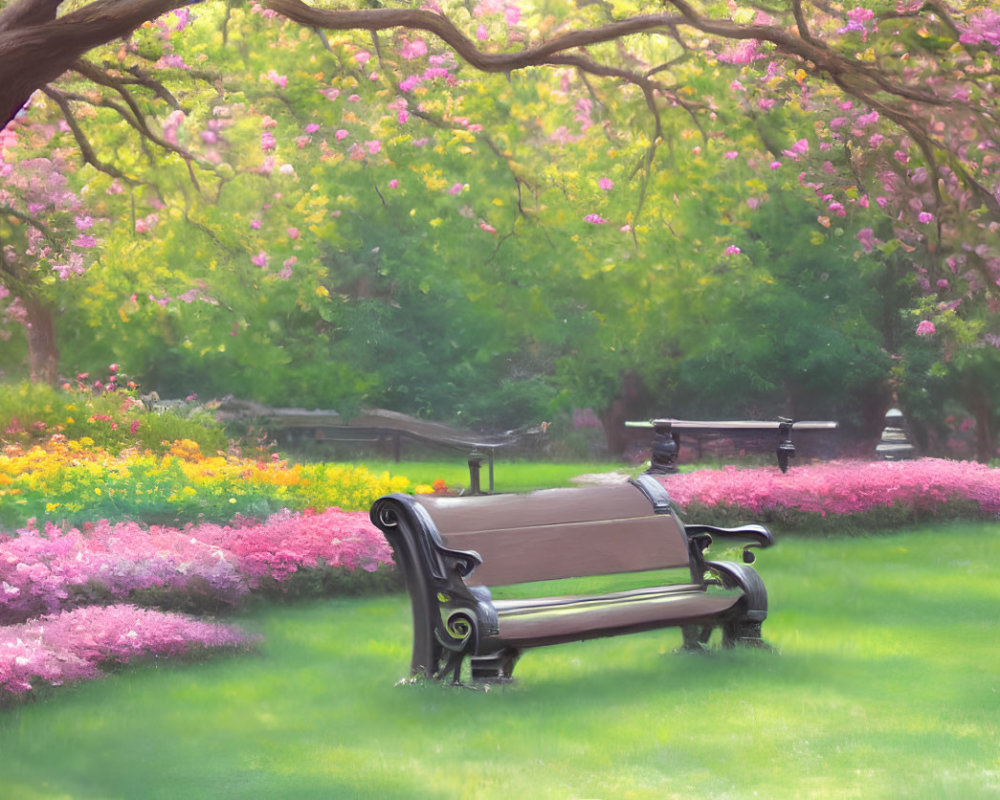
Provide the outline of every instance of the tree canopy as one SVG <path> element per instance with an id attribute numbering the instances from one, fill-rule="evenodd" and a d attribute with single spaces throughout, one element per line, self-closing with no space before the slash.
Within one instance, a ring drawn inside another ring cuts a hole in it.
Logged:
<path id="1" fill-rule="evenodd" d="M 904 393 L 930 390 L 912 369 L 929 349 L 938 357 L 930 381 L 949 375 L 978 397 L 1000 346 L 997 153 L 999 15 L 990 6 L 972 3 L 750 5 L 668 2 L 654 12 L 638 4 L 425 3 L 422 7 L 330 9 L 290 0 L 183 7 L 146 0 L 81 4 L 60 15 L 60 3 L 19 0 L 0 10 L 0 96 L 6 119 L 0 168 L 21 177 L 4 185 L 4 285 L 7 319 L 35 317 L 33 373 L 52 378 L 56 368 L 44 313 L 73 316 L 74 349 L 149 355 L 162 381 L 204 363 L 205 391 L 232 385 L 248 367 L 316 400 L 349 405 L 371 395 L 429 413 L 477 413 L 477 385 L 518 386 L 531 395 L 536 377 L 553 374 L 581 401 L 608 410 L 623 402 L 628 375 L 677 406 L 698 382 L 752 405 L 777 392 L 790 405 L 822 404 L 822 372 L 848 376 L 859 393 L 885 396 L 887 371 Z M 31 169 L 65 174 L 76 152 L 83 164 L 56 198 L 32 199 Z M 739 366 L 708 379 L 707 368 L 725 362 Z M 987 402 L 982 428 L 997 409 Z"/>

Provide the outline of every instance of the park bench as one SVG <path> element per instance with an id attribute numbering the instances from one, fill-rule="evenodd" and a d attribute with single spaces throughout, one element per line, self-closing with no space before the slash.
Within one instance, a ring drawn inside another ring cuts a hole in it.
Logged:
<path id="1" fill-rule="evenodd" d="M 749 525 L 735 529 L 683 524 L 672 508 L 665 486 L 650 474 L 625 483 L 598 487 L 541 490 L 533 493 L 458 497 L 392 494 L 381 498 L 372 506 L 371 519 L 385 534 L 406 582 L 414 620 L 411 675 L 459 682 L 464 659 L 469 658 L 472 681 L 508 681 L 523 649 L 669 627 L 680 627 L 684 649 L 703 650 L 715 628 L 722 628 L 722 646 L 762 645 L 761 625 L 768 611 L 765 584 L 753 567 L 753 548 L 772 545 L 772 534 L 762 525 Z M 564 595 L 551 582 L 563 579 L 613 575 L 626 583 L 612 591 Z M 731 540 L 743 548 L 743 563 L 705 560 L 705 552 L 714 538 Z M 493 599 L 495 588 L 517 585 L 532 597 Z"/>

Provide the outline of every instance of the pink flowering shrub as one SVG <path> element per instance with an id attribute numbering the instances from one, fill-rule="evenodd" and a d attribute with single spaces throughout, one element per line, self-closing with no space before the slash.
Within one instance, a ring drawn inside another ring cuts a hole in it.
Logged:
<path id="1" fill-rule="evenodd" d="M 1000 516 L 1000 471 L 978 463 L 926 458 L 912 461 L 890 462 L 835 461 L 811 465 L 793 465 L 786 475 L 775 467 L 742 469 L 730 466 L 719 470 L 702 470 L 663 477 L 662 482 L 690 521 L 721 523 L 740 521 L 766 521 L 813 527 L 822 520 L 831 528 L 854 518 L 864 525 L 891 525 L 944 516 Z"/>
<path id="2" fill-rule="evenodd" d="M 49 523 L 39 532 L 32 523 L 12 537 L 0 537 L 0 624 L 9 624 L 89 602 L 128 600 L 171 608 L 216 610 L 237 605 L 252 589 L 282 590 L 280 586 L 302 570 L 333 571 L 337 576 L 359 570 L 367 574 L 392 563 L 390 547 L 364 512 L 344 512 L 332 507 L 323 512 L 280 512 L 263 523 L 241 519 L 228 526 L 205 523 L 180 529 L 158 526 L 146 527 L 134 522 L 100 522 L 66 530 Z"/>
<path id="3" fill-rule="evenodd" d="M 0 707 L 27 696 L 40 684 L 55 686 L 100 677 L 102 667 L 150 658 L 195 655 L 209 649 L 247 650 L 257 641 L 232 627 L 192 619 L 183 615 L 142 609 L 128 604 L 104 607 L 85 607 L 50 615 L 25 623 L 0 628 Z"/>

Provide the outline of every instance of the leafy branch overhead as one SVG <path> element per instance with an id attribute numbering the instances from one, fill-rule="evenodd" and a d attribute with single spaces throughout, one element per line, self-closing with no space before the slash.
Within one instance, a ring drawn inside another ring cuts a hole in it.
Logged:
<path id="1" fill-rule="evenodd" d="M 784 412 L 814 405 L 849 385 L 876 406 L 912 373 L 908 341 L 940 356 L 931 378 L 966 369 L 960 355 L 975 353 L 985 376 L 1000 345 L 1000 85 L 1000 13 L 980 2 L 788 3 L 776 8 L 733 2 L 600 3 L 430 0 L 410 5 L 334 8 L 288 0 L 182 6 L 146 0 L 61 4 L 20 0 L 0 9 L 0 171 L 0 236 L 4 236 L 0 323 L 22 324 L 29 344 L 33 375 L 54 380 L 60 369 L 50 317 L 81 313 L 92 345 L 117 348 L 108 360 L 154 364 L 161 353 L 206 377 L 198 391 L 240 391 L 246 366 L 276 395 L 254 398 L 277 405 L 292 373 L 297 394 L 319 404 L 374 402 L 414 413 L 483 415 L 476 387 L 517 385 L 536 409 L 544 395 L 609 410 L 627 395 L 633 378 L 657 396 L 701 386 L 712 397 L 784 396 Z M 530 413 L 500 402 L 514 426 Z M 992 396 L 977 378 L 975 396 Z"/>

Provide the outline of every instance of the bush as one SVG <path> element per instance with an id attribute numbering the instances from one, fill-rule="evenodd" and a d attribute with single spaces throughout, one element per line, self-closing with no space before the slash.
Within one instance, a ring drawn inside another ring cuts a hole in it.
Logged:
<path id="1" fill-rule="evenodd" d="M 98 388 L 78 383 L 74 388 L 68 384 L 59 389 L 36 383 L 0 384 L 0 442 L 25 446 L 46 442 L 54 436 L 61 436 L 71 440 L 87 440 L 100 449 L 115 453 L 131 448 L 162 454 L 168 450 L 174 441 L 184 439 L 196 442 L 202 452 L 213 453 L 226 450 L 228 443 L 224 429 L 201 407 L 183 405 L 160 411 L 150 411 L 138 397 L 135 389 L 117 388 L 116 384 L 101 383 Z"/>
<path id="2" fill-rule="evenodd" d="M 56 686 L 100 677 L 101 669 L 156 657 L 196 657 L 212 649 L 247 650 L 258 640 L 231 627 L 126 605 L 107 607 L 90 607 L 52 614 L 31 622 L 0 628 L 0 708 L 35 693 L 40 686 Z"/>
<path id="3" fill-rule="evenodd" d="M 146 527 L 134 522 L 111 524 L 104 520 L 65 530 L 50 524 L 40 530 L 30 525 L 11 537 L 0 537 L 0 624 L 19 623 L 36 616 L 87 604 L 125 601 L 169 609 L 205 612 L 232 609 L 253 591 L 272 595 L 299 596 L 318 593 L 357 593 L 388 585 L 387 572 L 393 563 L 388 543 L 364 513 L 329 509 L 322 513 L 282 512 L 261 523 L 241 519 L 226 527 L 208 523 L 184 528 Z"/>
<path id="4" fill-rule="evenodd" d="M 921 459 L 912 461 L 890 462 L 834 461 L 830 463 L 793 466 L 786 475 L 775 467 L 742 469 L 730 466 L 719 470 L 699 470 L 663 477 L 663 484 L 688 519 L 726 525 L 755 520 L 798 530 L 850 531 L 897 527 L 923 521 L 959 518 L 1000 518 L 1000 471 L 975 462 L 961 462 L 938 459 Z"/>

